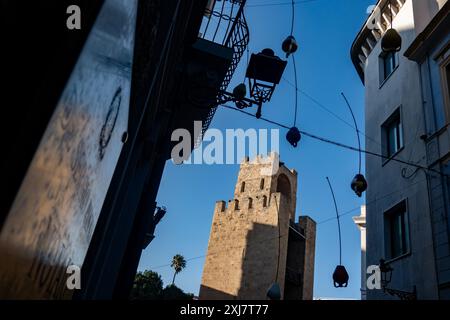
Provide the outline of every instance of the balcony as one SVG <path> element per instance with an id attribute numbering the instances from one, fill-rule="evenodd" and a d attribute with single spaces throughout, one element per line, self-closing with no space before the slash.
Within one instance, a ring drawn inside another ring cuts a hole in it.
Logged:
<path id="1" fill-rule="evenodd" d="M 184 54 L 182 74 L 175 81 L 179 87 L 174 88 L 172 95 L 178 97 L 174 103 L 179 107 L 174 128 L 185 128 L 191 133 L 191 146 L 196 147 L 200 144 L 204 133 L 208 128 L 217 108 L 221 92 L 226 90 L 245 51 L 249 42 L 249 31 L 244 13 L 245 0 L 229 0 L 217 1 L 209 0 L 203 10 L 202 19 L 199 23 L 199 28 L 197 32 L 197 36 Z M 201 131 L 194 125 L 194 121 L 202 121 Z"/>
<path id="2" fill-rule="evenodd" d="M 232 49 L 232 58 L 219 89 L 220 90 L 226 90 L 239 63 L 243 55 L 247 48 L 249 41 L 249 31 L 244 12 L 244 8 L 247 0 L 209 0 L 206 8 L 203 22 L 200 31 L 199 38 L 222 46 L 227 48 Z M 203 124 L 203 132 L 205 132 L 209 126 L 218 106 L 212 106 L 209 111 L 206 119 Z M 219 100 L 217 94 L 215 103 Z"/>

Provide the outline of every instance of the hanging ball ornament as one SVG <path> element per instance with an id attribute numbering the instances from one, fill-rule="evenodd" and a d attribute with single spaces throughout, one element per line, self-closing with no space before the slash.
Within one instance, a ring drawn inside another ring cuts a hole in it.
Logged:
<path id="1" fill-rule="evenodd" d="M 245 98 L 246 94 L 246 85 L 243 83 L 242 83 L 238 85 L 233 89 L 233 98 L 238 101 L 242 100 Z"/>
<path id="2" fill-rule="evenodd" d="M 361 174 L 356 174 L 354 178 L 351 183 L 351 189 L 355 192 L 358 197 L 361 197 L 363 192 L 366 191 L 368 185 L 366 180 L 364 176 Z"/>
<path id="3" fill-rule="evenodd" d="M 338 265 L 335 270 L 333 274 L 333 277 L 334 287 L 339 288 L 343 287 L 347 287 L 349 278 L 349 276 L 344 266 L 342 265 Z"/>
<path id="4" fill-rule="evenodd" d="M 383 52 L 388 53 L 396 52 L 400 51 L 402 44 L 402 39 L 400 35 L 395 28 L 391 28 L 390 29 L 386 31 L 382 38 L 381 43 L 381 47 L 383 51 Z"/>
<path id="5" fill-rule="evenodd" d="M 281 298 L 281 294 L 280 285 L 279 287 L 278 283 L 273 283 L 267 292 L 267 297 L 271 300 L 280 300 Z"/>
<path id="6" fill-rule="evenodd" d="M 294 147 L 297 147 L 298 143 L 301 139 L 301 135 L 299 130 L 297 127 L 293 127 L 287 132 L 286 137 L 287 141 Z"/>
<path id="7" fill-rule="evenodd" d="M 298 45 L 295 39 L 292 35 L 290 35 L 283 41 L 282 45 L 282 49 L 286 54 L 286 58 L 291 54 L 295 53 L 297 51 L 298 47 Z"/>

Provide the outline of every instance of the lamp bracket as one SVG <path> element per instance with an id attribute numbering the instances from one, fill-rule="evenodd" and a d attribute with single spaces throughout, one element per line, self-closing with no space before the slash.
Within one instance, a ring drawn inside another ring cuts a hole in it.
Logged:
<path id="1" fill-rule="evenodd" d="M 234 95 L 233 94 L 226 91 L 222 90 L 218 99 L 217 105 L 223 104 L 229 102 L 234 102 L 237 108 L 239 109 L 243 109 L 251 107 L 255 104 L 258 108 L 256 115 L 257 119 L 261 117 L 261 111 L 262 105 L 264 101 L 260 100 L 256 100 L 247 98 L 240 99 L 236 99 Z"/>
<path id="2" fill-rule="evenodd" d="M 411 301 L 413 300 L 417 300 L 416 286 L 414 286 L 412 292 L 409 292 L 395 289 L 384 287 L 383 288 L 383 292 L 390 294 L 388 295 L 396 296 L 402 300 L 407 300 Z"/>

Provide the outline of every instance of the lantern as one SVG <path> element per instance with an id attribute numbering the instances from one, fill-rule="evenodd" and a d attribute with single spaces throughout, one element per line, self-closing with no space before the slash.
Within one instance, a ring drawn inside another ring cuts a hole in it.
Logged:
<path id="1" fill-rule="evenodd" d="M 389 264 L 385 263 L 385 261 L 384 259 L 380 259 L 379 270 L 380 268 L 381 278 L 381 284 L 384 289 L 391 281 L 392 279 L 392 273 L 393 269 Z"/>
<path id="2" fill-rule="evenodd" d="M 365 178 L 361 173 L 361 159 L 362 155 L 361 144 L 358 127 L 357 122 L 352 109 L 348 100 L 344 94 L 343 91 L 341 94 L 345 101 L 347 105 L 352 116 L 353 121 L 355 126 L 355 132 L 357 136 L 358 146 L 359 165 L 359 169 L 358 174 L 356 174 L 351 183 L 351 189 L 355 192 L 358 197 L 361 197 L 363 192 L 367 189 L 367 182 Z"/>
<path id="3" fill-rule="evenodd" d="M 400 35 L 397 31 L 396 29 L 392 28 L 388 30 L 387 30 L 383 36 L 381 42 L 381 47 L 383 51 L 383 52 L 388 53 L 396 52 L 400 51 L 402 43 L 402 39 Z"/>
<path id="4" fill-rule="evenodd" d="M 391 12 L 389 13 L 391 14 L 390 29 L 386 31 L 381 40 L 381 47 L 384 53 L 391 53 L 400 51 L 402 43 L 402 39 L 400 35 L 397 30 L 392 27 L 393 23 L 393 17 L 392 4 L 391 0 L 389 0 L 389 4 Z"/>
<path id="5" fill-rule="evenodd" d="M 336 288 L 347 287 L 349 278 L 349 276 L 345 268 L 342 264 L 342 249 L 341 232 L 339 216 L 338 209 L 333 189 L 330 181 L 328 177 L 326 177 L 332 195 L 335 208 L 337 221 L 339 240 L 339 264 L 334 271 L 332 276 L 334 285 Z"/>
<path id="6" fill-rule="evenodd" d="M 267 292 L 267 297 L 271 300 L 280 300 L 281 298 L 281 291 L 279 286 L 278 283 L 274 283 L 269 289 Z"/>
<path id="7" fill-rule="evenodd" d="M 298 142 L 301 140 L 301 135 L 299 130 L 297 127 L 293 127 L 287 132 L 286 137 L 287 141 L 294 147 L 297 147 Z"/>
<path id="8" fill-rule="evenodd" d="M 354 178 L 351 183 L 351 189 L 355 192 L 358 197 L 361 197 L 363 192 L 367 189 L 367 182 L 365 178 L 362 174 L 356 174 Z"/>
<path id="9" fill-rule="evenodd" d="M 292 35 L 290 35 L 283 41 L 282 45 L 282 49 L 286 54 L 286 58 L 288 58 L 290 54 L 294 53 L 297 51 L 298 47 L 298 45 L 295 39 Z"/>
<path id="10" fill-rule="evenodd" d="M 242 83 L 238 85 L 233 89 L 233 93 L 232 94 L 235 100 L 239 101 L 244 99 L 246 95 L 246 85 L 243 83 Z"/>
<path id="11" fill-rule="evenodd" d="M 344 266 L 342 265 L 338 265 L 335 270 L 333 274 L 333 278 L 334 286 L 337 288 L 343 287 L 347 287 L 349 278 L 349 276 Z"/>

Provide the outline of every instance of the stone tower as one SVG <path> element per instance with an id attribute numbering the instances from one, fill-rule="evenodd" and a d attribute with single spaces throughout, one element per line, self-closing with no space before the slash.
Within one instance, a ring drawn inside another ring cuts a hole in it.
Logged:
<path id="1" fill-rule="evenodd" d="M 280 161 L 277 154 L 273 153 L 264 158 L 259 156 L 252 162 L 247 157 L 241 165 L 234 193 L 234 198 L 227 203 L 218 200 L 215 207 L 200 291 L 200 299 L 265 299 L 268 288 L 276 281 L 279 285 L 284 299 L 312 299 L 314 270 L 315 234 L 315 222 L 308 217 L 300 217 L 299 223 L 295 223 L 295 217 L 297 182 L 297 171 L 286 168 Z"/>

